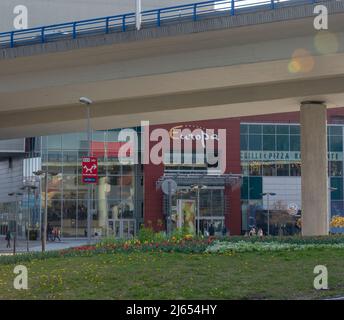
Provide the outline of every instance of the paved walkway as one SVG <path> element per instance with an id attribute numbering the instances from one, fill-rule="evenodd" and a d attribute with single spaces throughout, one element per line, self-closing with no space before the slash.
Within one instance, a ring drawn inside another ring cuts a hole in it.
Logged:
<path id="1" fill-rule="evenodd" d="M 53 242 L 47 242 L 46 250 L 49 251 L 59 250 L 86 245 L 87 243 L 87 239 L 61 239 L 61 242 L 57 241 Z M 0 254 L 8 254 L 13 252 L 13 239 L 11 242 L 11 248 L 6 248 L 6 242 L 4 238 L 0 238 Z M 29 241 L 29 252 L 41 252 L 41 241 Z M 17 241 L 16 251 L 24 253 L 27 252 L 27 243 L 25 239 Z M 92 242 L 96 242 L 95 240 Z"/>

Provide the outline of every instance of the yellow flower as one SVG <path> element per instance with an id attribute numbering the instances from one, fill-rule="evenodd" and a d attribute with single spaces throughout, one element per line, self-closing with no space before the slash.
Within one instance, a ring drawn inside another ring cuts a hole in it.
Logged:
<path id="1" fill-rule="evenodd" d="M 344 227 L 344 217 L 338 216 L 334 216 L 331 221 L 330 226 L 332 227 L 336 227 L 341 228 L 339 227 Z"/>

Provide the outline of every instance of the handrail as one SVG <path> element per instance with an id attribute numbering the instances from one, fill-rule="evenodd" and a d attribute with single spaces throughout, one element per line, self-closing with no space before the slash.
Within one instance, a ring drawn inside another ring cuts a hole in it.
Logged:
<path id="1" fill-rule="evenodd" d="M 133 12 L 123 14 L 98 18 L 69 22 L 0 33 L 0 48 L 10 48 L 40 43 L 44 43 L 64 39 L 76 39 L 80 37 L 95 34 L 107 34 L 111 32 L 125 32 L 128 30 L 134 30 L 136 14 Z M 170 23 L 191 20 L 196 21 L 203 18 L 225 15 L 235 15 L 262 10 L 273 10 L 285 6 L 292 6 L 304 4 L 321 2 L 325 0 L 213 0 L 193 3 L 148 10 L 142 12 L 142 27 L 150 27 L 152 26 L 161 27 L 163 22 Z"/>

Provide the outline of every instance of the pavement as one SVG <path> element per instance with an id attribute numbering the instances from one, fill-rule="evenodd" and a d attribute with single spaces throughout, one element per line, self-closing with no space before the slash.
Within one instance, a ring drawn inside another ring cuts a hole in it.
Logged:
<path id="1" fill-rule="evenodd" d="M 87 245 L 87 239 L 74 239 L 62 238 L 61 241 L 51 241 L 47 242 L 46 251 L 61 250 L 84 245 Z M 0 255 L 9 254 L 13 253 L 13 239 L 11 242 L 11 248 L 6 248 L 7 242 L 2 236 L 0 239 Z M 29 241 L 29 252 L 41 252 L 41 241 Z M 17 240 L 16 252 L 23 253 L 27 252 L 27 244 L 26 240 Z"/>
<path id="2" fill-rule="evenodd" d="M 337 301 L 344 301 L 344 296 L 340 297 L 334 297 L 325 299 L 323 300 Z"/>

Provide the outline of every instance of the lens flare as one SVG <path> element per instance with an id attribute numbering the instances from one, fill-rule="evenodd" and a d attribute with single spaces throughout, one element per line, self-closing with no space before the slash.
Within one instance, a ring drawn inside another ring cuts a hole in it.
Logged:
<path id="1" fill-rule="evenodd" d="M 301 49 L 297 49 L 293 52 L 291 61 L 289 62 L 288 69 L 290 73 L 307 73 L 312 71 L 315 63 L 313 58 L 308 50 L 299 48 Z"/>
<path id="2" fill-rule="evenodd" d="M 336 35 L 327 31 L 319 31 L 314 38 L 314 45 L 316 49 L 319 53 L 324 55 L 328 54 L 332 54 L 337 52 L 339 48 L 339 42 Z"/>

